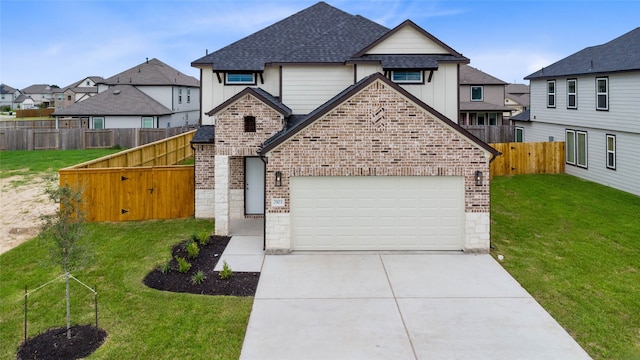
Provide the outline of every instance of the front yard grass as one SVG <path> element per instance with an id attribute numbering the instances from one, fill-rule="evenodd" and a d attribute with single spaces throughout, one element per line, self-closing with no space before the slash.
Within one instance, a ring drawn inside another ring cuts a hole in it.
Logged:
<path id="1" fill-rule="evenodd" d="M 595 359 L 640 359 L 640 197 L 567 175 L 528 175 L 509 177 L 496 177 L 492 183 L 492 203 L 491 216 L 493 255 L 504 254 L 503 265 L 534 297 L 578 342 Z"/>
<path id="2" fill-rule="evenodd" d="M 253 300 L 249 298 L 209 296 L 163 292 L 147 287 L 141 282 L 145 275 L 170 257 L 171 246 L 196 234 L 213 231 L 213 222 L 205 220 L 184 219 L 180 220 L 87 224 L 87 237 L 95 247 L 95 258 L 84 270 L 75 272 L 74 276 L 90 286 L 97 285 L 99 304 L 99 326 L 108 332 L 108 339 L 89 359 L 238 359 Z M 56 267 L 43 267 L 40 260 L 47 256 L 46 250 L 37 237 L 0 256 L 0 359 L 15 358 L 15 353 L 23 336 L 23 297 L 25 284 L 31 290 L 61 274 Z M 29 298 L 29 338 L 51 327 L 65 326 L 64 281 L 60 280 L 34 293 Z M 73 284 L 71 289 L 72 323 L 94 324 L 93 298 L 91 293 L 78 284 Z"/>

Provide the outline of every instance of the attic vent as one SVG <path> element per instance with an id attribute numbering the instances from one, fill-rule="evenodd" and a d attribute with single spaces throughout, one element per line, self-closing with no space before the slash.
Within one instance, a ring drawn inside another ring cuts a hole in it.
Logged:
<path id="1" fill-rule="evenodd" d="M 121 90 L 119 89 L 117 89 L 113 91 L 114 96 L 115 95 L 119 95 L 121 92 Z"/>

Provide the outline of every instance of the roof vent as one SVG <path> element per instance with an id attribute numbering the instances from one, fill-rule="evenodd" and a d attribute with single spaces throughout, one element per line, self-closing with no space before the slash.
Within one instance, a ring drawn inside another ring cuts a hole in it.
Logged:
<path id="1" fill-rule="evenodd" d="M 113 91 L 114 96 L 115 95 L 119 95 L 121 92 L 121 90 L 119 89 L 117 89 Z"/>

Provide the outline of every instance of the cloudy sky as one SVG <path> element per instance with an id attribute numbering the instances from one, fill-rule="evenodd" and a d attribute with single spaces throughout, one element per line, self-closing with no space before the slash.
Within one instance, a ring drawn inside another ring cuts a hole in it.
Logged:
<path id="1" fill-rule="evenodd" d="M 218 1 L 214 0 L 158 0 L 154 1 L 134 0 L 78 0 L 58 1 L 0 0 L 0 82 L 19 89 L 35 84 L 53 84 L 63 87 L 90 75 L 109 77 L 154 57 L 187 74 L 198 77 L 198 71 L 190 66 L 191 62 L 239 39 L 312 5 L 318 1 L 293 0 Z M 471 65 L 507 82 L 525 83 L 522 77 L 586 47 L 604 43 L 640 26 L 640 1 L 546 1 L 376 0 L 326 0 L 329 4 L 349 13 L 358 14 L 392 29 L 408 18 L 471 60 Z"/>

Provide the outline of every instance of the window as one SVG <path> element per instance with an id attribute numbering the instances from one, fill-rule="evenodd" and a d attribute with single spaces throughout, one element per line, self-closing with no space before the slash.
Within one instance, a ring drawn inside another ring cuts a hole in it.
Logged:
<path id="1" fill-rule="evenodd" d="M 483 101 L 483 87 L 481 86 L 471 86 L 471 101 Z"/>
<path id="2" fill-rule="evenodd" d="M 423 83 L 423 75 L 422 71 L 392 71 L 392 81 L 396 83 Z"/>
<path id="3" fill-rule="evenodd" d="M 515 142 L 523 142 L 524 128 L 520 127 L 516 127 L 515 130 Z"/>
<path id="4" fill-rule="evenodd" d="M 607 134 L 606 137 L 606 156 L 607 154 L 606 163 L 606 167 L 609 169 L 616 169 L 616 136 Z"/>
<path id="5" fill-rule="evenodd" d="M 153 128 L 154 126 L 154 121 L 153 117 L 142 117 L 142 121 L 141 126 L 143 128 Z"/>
<path id="6" fill-rule="evenodd" d="M 596 110 L 608 110 L 608 78 L 596 78 L 597 103 Z"/>
<path id="7" fill-rule="evenodd" d="M 576 160 L 577 166 L 587 168 L 587 133 L 585 132 L 577 131 L 576 134 L 577 139 L 576 140 L 576 153 L 577 151 Z"/>
<path id="8" fill-rule="evenodd" d="M 255 78 L 254 74 L 250 73 L 227 73 L 225 78 L 226 82 L 226 84 L 255 84 Z"/>
<path id="9" fill-rule="evenodd" d="M 93 120 L 93 129 L 104 129 L 104 118 L 102 117 L 94 117 Z"/>
<path id="10" fill-rule="evenodd" d="M 63 94 L 58 94 L 57 96 L 57 100 L 60 101 L 64 100 L 63 99 Z"/>
<path id="11" fill-rule="evenodd" d="M 256 132 L 256 118 L 253 116 L 245 116 L 244 119 L 244 132 Z"/>
<path id="12" fill-rule="evenodd" d="M 67 98 L 68 101 L 72 101 L 70 100 L 72 99 L 70 95 L 68 95 Z"/>
<path id="13" fill-rule="evenodd" d="M 485 113 L 478 113 L 477 116 L 477 125 L 485 125 Z"/>
<path id="14" fill-rule="evenodd" d="M 187 103 L 190 103 L 190 89 L 187 89 Z"/>
<path id="15" fill-rule="evenodd" d="M 567 108 L 570 109 L 577 109 L 577 79 L 571 79 L 567 80 Z"/>
<path id="16" fill-rule="evenodd" d="M 497 113 L 488 113 L 489 126 L 490 125 L 498 125 L 497 122 Z"/>
<path id="17" fill-rule="evenodd" d="M 566 139 L 565 143 L 566 157 L 566 163 L 568 164 L 575 165 L 575 131 L 571 130 L 566 130 Z"/>
<path id="18" fill-rule="evenodd" d="M 549 80 L 551 81 L 547 81 L 547 107 L 554 108 L 555 106 L 555 87 L 556 83 L 555 80 Z"/>
<path id="19" fill-rule="evenodd" d="M 181 104 L 182 102 L 182 88 L 179 88 L 178 91 L 178 103 Z"/>

